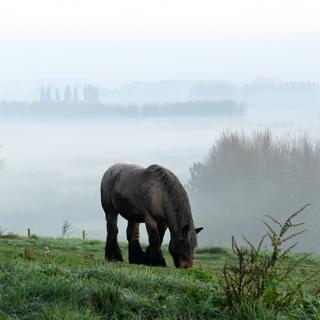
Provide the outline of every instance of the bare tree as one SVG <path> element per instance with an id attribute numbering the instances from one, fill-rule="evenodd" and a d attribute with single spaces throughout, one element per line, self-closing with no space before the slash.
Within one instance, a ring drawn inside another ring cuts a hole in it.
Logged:
<path id="1" fill-rule="evenodd" d="M 0 237 L 2 237 L 5 233 L 7 229 L 5 229 L 0 226 Z"/>
<path id="2" fill-rule="evenodd" d="M 65 221 L 64 222 L 62 228 L 61 238 L 63 238 L 67 237 L 71 235 L 73 231 L 71 229 L 71 223 L 67 220 Z"/>

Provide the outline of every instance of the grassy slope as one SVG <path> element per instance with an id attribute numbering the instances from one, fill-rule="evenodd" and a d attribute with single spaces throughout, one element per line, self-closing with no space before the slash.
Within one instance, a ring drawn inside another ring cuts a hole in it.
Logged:
<path id="1" fill-rule="evenodd" d="M 195 268 L 187 270 L 176 270 L 165 246 L 164 251 L 169 267 L 165 269 L 131 265 L 124 263 L 106 263 L 103 257 L 104 243 L 100 241 L 49 239 L 44 238 L 29 240 L 24 238 L 14 239 L 0 238 L 0 319 L 151 319 L 274 319 L 276 316 L 274 311 L 251 305 L 243 305 L 236 314 L 230 315 L 225 307 L 224 297 L 218 284 L 217 272 L 222 268 L 225 260 L 234 258 L 229 251 L 222 249 L 199 249 L 195 256 Z M 316 293 L 320 287 L 320 281 L 316 280 L 305 291 L 305 295 L 296 305 L 277 314 L 278 319 L 320 319 L 320 305 L 316 298 Z M 301 273 L 308 273 L 320 266 L 319 256 L 306 261 L 303 267 L 296 275 L 298 279 Z M 288 259 L 288 263 L 293 263 L 299 256 L 295 255 Z M 126 245 L 122 245 L 122 251 L 126 255 Z"/>

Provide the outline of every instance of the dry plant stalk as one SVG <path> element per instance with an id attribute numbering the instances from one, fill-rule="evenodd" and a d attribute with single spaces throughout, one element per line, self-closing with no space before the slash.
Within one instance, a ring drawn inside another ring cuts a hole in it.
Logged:
<path id="1" fill-rule="evenodd" d="M 294 288 L 285 291 L 284 284 L 287 284 L 293 271 L 305 261 L 311 254 L 305 254 L 291 266 L 280 266 L 279 264 L 292 250 L 297 245 L 297 241 L 290 245 L 285 249 L 283 247 L 284 244 L 306 231 L 306 229 L 298 231 L 288 235 L 288 232 L 292 229 L 304 225 L 304 223 L 293 223 L 293 220 L 310 204 L 307 204 L 294 213 L 283 223 L 281 223 L 269 215 L 266 217 L 279 228 L 278 232 L 273 228 L 269 222 L 263 221 L 269 231 L 262 237 L 257 246 L 254 246 L 247 238 L 242 237 L 249 247 L 239 247 L 234 237 L 232 237 L 232 249 L 235 254 L 237 259 L 237 263 L 233 264 L 226 262 L 224 266 L 221 282 L 226 298 L 228 306 L 232 308 L 241 303 L 249 300 L 255 302 L 261 300 L 265 305 L 270 306 L 277 307 L 290 304 L 295 296 L 299 291 L 302 285 L 320 272 L 320 268 L 307 278 L 296 284 Z M 262 246 L 267 238 L 271 241 L 271 254 L 261 250 Z"/>

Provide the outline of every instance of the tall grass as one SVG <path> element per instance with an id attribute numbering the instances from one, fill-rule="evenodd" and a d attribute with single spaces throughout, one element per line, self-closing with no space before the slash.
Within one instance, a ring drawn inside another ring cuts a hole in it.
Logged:
<path id="1" fill-rule="evenodd" d="M 318 296 L 320 282 L 316 279 L 305 288 L 305 294 L 292 305 L 276 310 L 259 301 L 248 299 L 230 311 L 223 291 L 219 285 L 217 272 L 221 270 L 226 260 L 230 263 L 237 262 L 237 257 L 232 251 L 221 248 L 207 249 L 195 254 L 195 268 L 185 270 L 177 269 L 171 264 L 167 269 L 122 263 L 106 263 L 103 253 L 104 242 L 75 239 L 54 239 L 40 238 L 36 240 L 21 237 L 17 239 L 0 238 L 0 319 L 40 319 L 89 319 L 180 319 L 219 319 L 223 320 L 246 319 L 319 319 L 320 307 Z M 294 270 L 292 285 L 296 285 L 296 279 L 301 280 L 301 270 L 305 270 L 306 275 L 312 275 L 320 266 L 319 257 L 314 256 L 303 261 L 302 269 Z M 289 265 L 295 265 L 301 255 L 290 255 L 280 263 L 285 268 Z M 169 257 L 168 247 L 165 247 L 164 254 Z M 124 253 L 128 244 L 121 244 Z"/>

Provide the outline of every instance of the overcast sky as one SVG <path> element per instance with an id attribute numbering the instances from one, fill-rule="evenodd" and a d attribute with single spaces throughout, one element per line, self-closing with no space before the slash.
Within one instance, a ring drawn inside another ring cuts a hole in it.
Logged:
<path id="1" fill-rule="evenodd" d="M 21 33 L 41 33 L 48 32 L 65 34 L 67 32 L 81 33 L 86 32 L 115 34 L 124 33 L 161 33 L 165 34 L 178 33 L 184 34 L 200 32 L 222 34 L 229 32 L 238 34 L 279 33 L 314 32 L 319 30 L 319 0 L 269 0 L 265 1 L 257 0 L 198 0 L 194 1 L 182 0 L 86 0 L 30 0 L 26 1 L 20 0 L 2 0 L 0 7 L 0 27 L 1 33 L 6 34 L 14 32 Z"/>
<path id="2" fill-rule="evenodd" d="M 88 1 L 54 0 L 3 0 L 0 4 L 0 38 L 1 42 L 0 61 L 1 70 L 0 79 L 0 89 L 8 95 L 13 86 L 15 90 L 26 90 L 42 82 L 85 81 L 107 86 L 116 86 L 122 83 L 138 80 L 153 81 L 168 79 L 194 80 L 199 79 L 227 79 L 239 82 L 261 77 L 284 79 L 320 80 L 320 5 L 320 1 L 270 0 L 266 1 L 252 0 L 225 0 L 213 1 L 163 0 L 159 1 L 145 0 L 92 0 Z"/>

